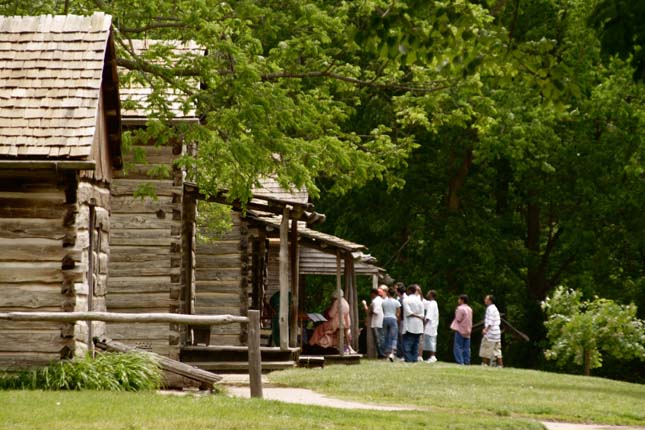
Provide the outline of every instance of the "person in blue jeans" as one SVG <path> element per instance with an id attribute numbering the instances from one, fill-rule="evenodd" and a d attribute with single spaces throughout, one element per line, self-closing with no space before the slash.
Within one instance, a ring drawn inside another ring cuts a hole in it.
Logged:
<path id="1" fill-rule="evenodd" d="M 390 361 L 394 361 L 394 356 L 393 349 L 399 333 L 398 326 L 398 321 L 401 305 L 396 298 L 397 294 L 394 288 L 387 289 L 387 287 L 383 286 L 387 295 L 382 303 L 383 313 L 383 335 L 384 333 L 383 350 L 384 354 Z"/>
<path id="2" fill-rule="evenodd" d="M 458 299 L 458 305 L 455 312 L 455 317 L 450 327 L 455 333 L 453 351 L 455 360 L 458 364 L 465 365 L 470 365 L 470 340 L 472 329 L 472 310 L 468 303 L 469 300 L 467 294 L 461 294 Z"/>
<path id="3" fill-rule="evenodd" d="M 419 288 L 417 284 L 413 284 L 408 287 L 408 294 L 403 301 L 403 312 L 405 325 L 404 332 L 402 336 L 404 357 L 405 362 L 418 362 L 418 349 L 420 337 L 423 333 L 424 323 L 424 307 L 419 295 L 416 294 L 417 289 Z"/>

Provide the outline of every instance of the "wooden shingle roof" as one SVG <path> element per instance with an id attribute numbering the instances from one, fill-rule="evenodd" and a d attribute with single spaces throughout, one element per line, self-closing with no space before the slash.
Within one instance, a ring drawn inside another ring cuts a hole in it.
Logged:
<path id="1" fill-rule="evenodd" d="M 206 50 L 193 41 L 183 42 L 175 40 L 132 39 L 126 42 L 126 49 L 136 56 L 145 56 L 147 51 L 162 47 L 169 50 L 168 54 L 165 59 L 165 65 L 177 66 L 183 55 L 203 56 Z M 121 79 L 120 88 L 121 99 L 130 103 L 122 108 L 122 118 L 130 124 L 143 123 L 153 113 L 148 98 L 153 92 L 149 85 L 143 85 L 137 82 L 127 82 Z M 183 120 L 194 121 L 198 120 L 194 103 L 190 101 L 186 95 L 177 89 L 167 89 L 164 98 L 174 120 Z M 187 86 L 196 90 L 200 89 L 198 79 L 190 77 L 185 79 Z M 164 65 L 159 61 L 152 61 L 153 64 Z M 126 69 L 120 69 L 120 73 L 125 73 Z"/>
<path id="2" fill-rule="evenodd" d="M 93 16 L 58 16 L 12 17 L 0 16 L 0 158 L 26 158 L 83 159 L 90 156 L 97 123 L 99 99 L 111 25 L 111 16 L 96 12 Z"/>

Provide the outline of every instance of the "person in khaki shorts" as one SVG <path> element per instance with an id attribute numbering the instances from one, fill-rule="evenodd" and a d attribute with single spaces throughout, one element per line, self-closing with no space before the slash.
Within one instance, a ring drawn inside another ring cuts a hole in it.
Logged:
<path id="1" fill-rule="evenodd" d="M 499 312 L 494 302 L 495 301 L 494 296 L 489 294 L 485 297 L 484 302 L 487 307 L 486 310 L 484 324 L 482 341 L 480 346 L 479 355 L 482 359 L 484 365 L 490 365 L 492 358 L 496 358 L 498 367 L 503 367 L 501 344 L 501 333 L 500 326 L 501 320 Z"/>

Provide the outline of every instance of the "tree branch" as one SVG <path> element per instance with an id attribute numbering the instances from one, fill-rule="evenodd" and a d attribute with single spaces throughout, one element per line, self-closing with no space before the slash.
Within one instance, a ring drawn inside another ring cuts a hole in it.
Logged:
<path id="1" fill-rule="evenodd" d="M 429 93 L 438 91 L 449 88 L 451 86 L 421 87 L 416 87 L 391 83 L 379 83 L 371 81 L 367 81 L 334 73 L 327 71 L 312 71 L 308 72 L 293 73 L 287 72 L 271 73 L 262 75 L 262 80 L 266 81 L 270 81 L 287 78 L 297 79 L 308 78 L 315 78 L 324 77 L 351 83 L 356 85 L 381 89 L 386 90 L 390 90 L 407 91 L 421 93 Z"/>
<path id="2" fill-rule="evenodd" d="M 554 286 L 555 284 L 559 282 L 560 277 L 565 270 L 575 261 L 575 255 L 570 255 L 564 262 L 561 266 L 551 278 L 550 277 L 549 284 L 550 286 Z"/>
<path id="3" fill-rule="evenodd" d="M 123 58 L 117 58 L 117 65 L 128 69 L 141 71 L 153 74 L 162 77 L 165 75 L 170 75 L 178 77 L 197 77 L 201 75 L 197 70 L 190 68 L 174 69 L 169 69 L 146 62 L 142 61 L 131 60 Z"/>
<path id="4" fill-rule="evenodd" d="M 149 24 L 141 27 L 118 27 L 118 30 L 122 33 L 138 33 L 145 32 L 151 30 L 165 28 L 184 28 L 187 26 L 180 22 L 160 22 L 156 23 Z"/>

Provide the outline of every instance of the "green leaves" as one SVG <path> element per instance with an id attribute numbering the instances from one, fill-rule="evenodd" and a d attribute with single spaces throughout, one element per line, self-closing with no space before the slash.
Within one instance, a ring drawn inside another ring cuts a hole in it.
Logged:
<path id="1" fill-rule="evenodd" d="M 633 358 L 645 360 L 645 322 L 636 317 L 637 308 L 633 305 L 620 305 L 611 300 L 596 297 L 591 301 L 581 301 L 582 294 L 578 291 L 570 290 L 560 286 L 553 292 L 552 296 L 541 304 L 548 318 L 545 324 L 552 347 L 544 352 L 547 359 L 557 360 L 561 364 L 566 364 L 570 359 L 577 365 L 584 366 L 585 374 L 589 375 L 590 369 L 601 367 L 603 353 L 623 360 Z"/>

